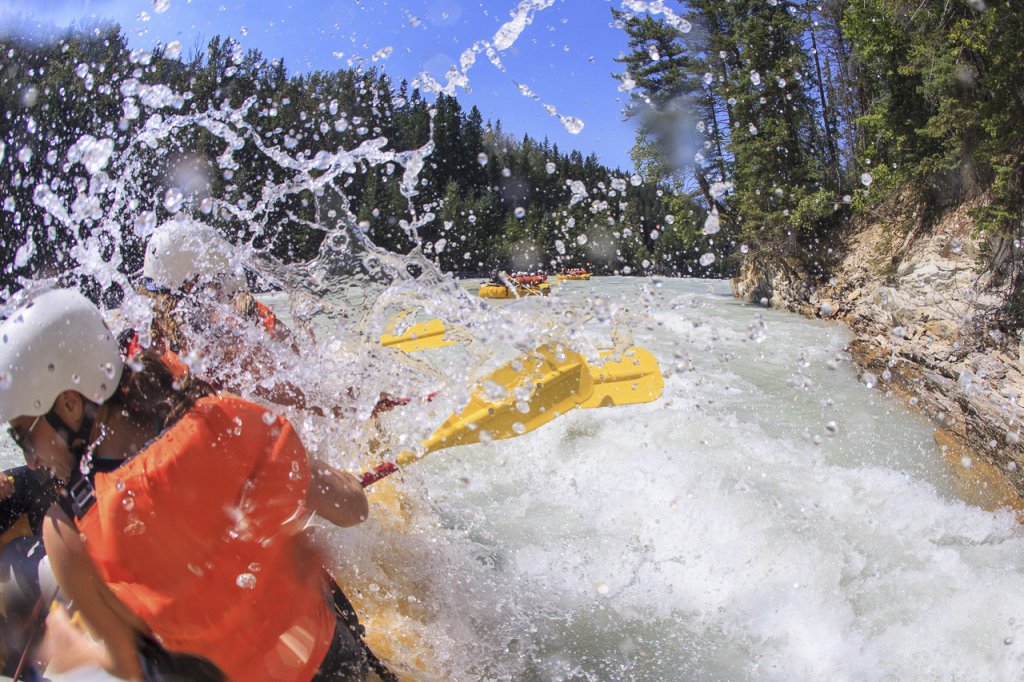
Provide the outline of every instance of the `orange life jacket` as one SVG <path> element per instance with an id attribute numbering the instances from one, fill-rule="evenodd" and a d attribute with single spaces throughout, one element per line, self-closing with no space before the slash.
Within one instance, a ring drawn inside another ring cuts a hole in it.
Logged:
<path id="1" fill-rule="evenodd" d="M 163 342 L 164 351 L 162 355 L 162 359 L 169 369 L 175 381 L 181 379 L 189 369 L 177 353 L 170 349 L 167 343 Z M 278 321 L 274 313 L 265 305 L 256 301 L 256 311 L 260 322 L 265 330 L 271 337 L 276 339 L 281 331 L 278 327 Z M 136 331 L 129 342 L 125 352 L 126 357 L 131 358 L 143 350 L 138 333 Z"/>
<path id="2" fill-rule="evenodd" d="M 94 474 L 96 501 L 77 522 L 89 553 L 114 594 L 147 623 L 168 649 L 198 654 L 214 662 L 231 680 L 306 681 L 313 677 L 329 648 L 336 621 L 325 600 L 320 570 L 301 537 L 294 534 L 307 514 L 304 506 L 309 478 L 307 454 L 290 423 L 280 416 L 266 424 L 266 408 L 232 396 L 207 396 L 147 448 L 112 472 Z"/>
<path id="3" fill-rule="evenodd" d="M 161 357 L 165 365 L 167 366 L 175 380 L 180 380 L 189 370 L 188 366 L 181 360 L 180 356 L 168 347 L 167 343 L 163 342 L 164 351 Z M 138 333 L 136 331 L 132 337 L 125 352 L 126 357 L 131 358 L 143 351 Z"/>
<path id="4" fill-rule="evenodd" d="M 265 304 L 255 301 L 257 313 L 261 320 L 265 329 L 272 338 L 276 338 L 278 320 L 275 315 Z"/>

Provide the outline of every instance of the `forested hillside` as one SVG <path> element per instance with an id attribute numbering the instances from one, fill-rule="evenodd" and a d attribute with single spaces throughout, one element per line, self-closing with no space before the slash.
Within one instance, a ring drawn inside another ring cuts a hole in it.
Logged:
<path id="1" fill-rule="evenodd" d="M 980 256 L 1003 303 L 987 313 L 984 325 L 1019 329 L 1024 322 L 1024 273 L 1021 255 L 1024 196 L 1024 18 L 1020 5 L 1010 1 L 824 0 L 817 2 L 762 0 L 690 0 L 664 3 L 668 18 L 614 12 L 632 40 L 619 78 L 633 96 L 630 113 L 642 126 L 633 156 L 649 180 L 673 187 L 700 191 L 708 207 L 714 207 L 725 242 L 744 246 L 754 267 L 790 269 L 818 283 L 828 280 L 845 230 L 858 221 L 883 221 L 892 241 L 908 243 L 951 209 L 970 201 L 976 227 L 986 246 Z"/>
<path id="2" fill-rule="evenodd" d="M 2 289 L 8 289 L 21 277 L 64 273 L 93 233 L 103 233 L 101 250 L 120 252 L 119 268 L 128 274 L 139 268 L 142 238 L 155 224 L 180 211 L 218 225 L 235 242 L 251 241 L 284 261 L 304 260 L 314 255 L 331 221 L 352 220 L 379 246 L 402 253 L 418 247 L 448 272 L 477 275 L 497 268 L 551 271 L 591 263 L 600 272 L 722 276 L 730 265 L 700 256 L 726 247 L 707 243 L 698 230 L 705 217 L 697 202 L 638 176 L 603 166 L 595 156 L 561 149 L 524 131 L 511 131 L 443 94 L 426 98 L 417 88 L 373 68 L 290 74 L 282 63 L 219 36 L 187 57 L 176 43 L 153 52 L 129 50 L 125 36 L 116 25 L 42 39 L 9 36 L 0 40 L 5 59 L 0 85 L 4 116 L 0 118 L 0 180 L 5 188 L 0 223 L 3 251 Z M 404 169 L 422 162 L 422 170 L 408 187 Z M 339 171 L 333 165 L 349 151 L 352 163 Z M 396 150 L 395 163 L 383 158 L 383 150 Z M 72 205 L 71 215 L 53 208 Z"/>

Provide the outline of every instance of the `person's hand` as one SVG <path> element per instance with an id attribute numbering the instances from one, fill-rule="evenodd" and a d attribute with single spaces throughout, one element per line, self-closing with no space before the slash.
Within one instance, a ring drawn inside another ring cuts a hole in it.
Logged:
<path id="1" fill-rule="evenodd" d="M 104 668 L 109 665 L 109 657 L 102 645 L 94 641 L 80 628 L 73 623 L 63 606 L 55 607 L 46 619 L 46 631 L 38 652 L 41 659 L 48 662 L 47 673 L 51 675 L 64 674 L 64 679 L 114 680 L 121 679 L 105 673 Z"/>
<path id="2" fill-rule="evenodd" d="M 13 477 L 7 474 L 0 474 L 0 500 L 5 500 L 14 494 L 15 490 L 15 481 Z"/>

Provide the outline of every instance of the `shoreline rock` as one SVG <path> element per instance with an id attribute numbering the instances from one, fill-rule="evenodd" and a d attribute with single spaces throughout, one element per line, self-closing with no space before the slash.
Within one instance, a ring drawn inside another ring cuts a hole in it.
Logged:
<path id="1" fill-rule="evenodd" d="M 849 233 L 842 254 L 828 283 L 818 284 L 787 266 L 760 268 L 748 261 L 733 282 L 733 294 L 746 301 L 846 323 L 854 335 L 849 351 L 859 366 L 879 378 L 877 388 L 893 393 L 930 418 L 935 425 L 935 443 L 957 472 L 965 499 L 985 508 L 1011 507 L 1024 515 L 1024 444 L 1020 441 L 1024 423 L 1024 345 L 1021 338 L 990 329 L 987 322 L 1000 303 L 988 271 L 977 268 L 978 255 L 984 246 L 973 238 L 968 206 L 947 215 L 927 233 L 917 229 L 902 240 L 877 222 Z"/>

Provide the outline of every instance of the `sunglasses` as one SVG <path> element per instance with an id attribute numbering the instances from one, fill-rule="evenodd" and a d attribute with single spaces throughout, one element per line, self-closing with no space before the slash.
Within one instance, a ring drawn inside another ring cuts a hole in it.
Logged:
<path id="1" fill-rule="evenodd" d="M 8 425 L 8 432 L 11 438 L 18 447 L 25 453 L 30 453 L 34 450 L 28 440 L 32 432 L 42 418 L 42 415 L 36 417 L 28 428 L 20 432 L 16 430 L 12 427 Z"/>

